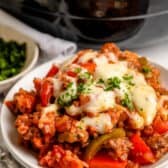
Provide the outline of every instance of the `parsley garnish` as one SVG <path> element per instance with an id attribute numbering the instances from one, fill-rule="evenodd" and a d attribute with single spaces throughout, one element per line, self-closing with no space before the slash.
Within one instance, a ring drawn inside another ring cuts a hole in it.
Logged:
<path id="1" fill-rule="evenodd" d="M 70 82 L 67 86 L 66 90 L 63 94 L 58 97 L 57 102 L 59 105 L 64 106 L 70 106 L 72 103 L 74 99 L 75 101 L 78 97 L 78 95 L 76 93 L 74 88 L 73 87 L 74 83 L 73 85 L 73 82 Z"/>
<path id="2" fill-rule="evenodd" d="M 133 110 L 134 109 L 132 101 L 130 99 L 128 94 L 126 92 L 124 96 L 125 97 L 121 100 L 121 104 L 125 107 L 126 107 L 130 110 Z"/>
<path id="3" fill-rule="evenodd" d="M 81 68 L 77 68 L 73 71 L 76 73 L 80 73 L 81 72 Z"/>
<path id="4" fill-rule="evenodd" d="M 133 79 L 133 76 L 131 75 L 127 75 L 127 74 L 123 76 L 123 79 L 127 81 L 129 81 Z"/>
<path id="5" fill-rule="evenodd" d="M 99 84 L 104 84 L 106 82 L 101 78 L 96 82 Z"/>
<path id="6" fill-rule="evenodd" d="M 120 89 L 120 85 L 121 81 L 118 77 L 114 77 L 112 78 L 108 78 L 107 81 L 107 85 L 105 91 L 107 91 L 112 90 L 116 88 Z"/>
<path id="7" fill-rule="evenodd" d="M 126 74 L 126 75 L 123 76 L 123 78 L 129 85 L 134 86 L 135 84 L 131 81 L 133 80 L 133 76 L 131 75 Z"/>
<path id="8" fill-rule="evenodd" d="M 91 75 L 89 72 L 86 72 L 82 74 L 78 77 L 81 79 L 90 79 Z"/>
<path id="9" fill-rule="evenodd" d="M 140 111 L 143 111 L 143 108 L 140 108 Z"/>
<path id="10" fill-rule="evenodd" d="M 59 105 L 64 106 L 70 106 L 74 100 L 78 99 L 78 96 L 77 95 L 73 95 L 68 92 L 66 92 L 66 93 L 58 97 L 57 102 Z"/>
<path id="11" fill-rule="evenodd" d="M 71 88 L 73 86 L 73 82 L 71 82 L 67 85 L 67 89 Z"/>
<path id="12" fill-rule="evenodd" d="M 59 96 L 57 100 L 57 103 L 62 106 L 70 106 L 72 104 L 72 100 L 70 95 L 62 94 L 64 95 Z"/>
<path id="13" fill-rule="evenodd" d="M 80 93 L 86 93 L 90 92 L 91 88 L 90 90 L 89 86 L 83 83 L 79 83 L 77 87 L 77 91 Z"/>
<path id="14" fill-rule="evenodd" d="M 149 67 L 145 66 L 143 67 L 142 68 L 142 72 L 145 73 L 149 73 L 151 71 Z"/>

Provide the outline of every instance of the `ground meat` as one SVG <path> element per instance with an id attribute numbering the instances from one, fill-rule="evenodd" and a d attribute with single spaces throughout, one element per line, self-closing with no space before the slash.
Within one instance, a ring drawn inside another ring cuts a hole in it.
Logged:
<path id="1" fill-rule="evenodd" d="M 89 135 L 87 131 L 83 129 L 78 126 L 78 121 L 68 116 L 64 115 L 65 116 L 57 117 L 56 116 L 55 128 L 56 126 L 56 131 L 58 131 L 60 133 L 58 137 L 58 141 L 62 143 L 65 142 L 73 143 L 76 142 L 81 142 L 82 144 L 86 143 L 89 137 Z"/>
<path id="2" fill-rule="evenodd" d="M 162 92 L 163 94 L 163 90 L 161 85 L 159 81 L 160 75 L 160 71 L 156 68 L 150 65 L 149 65 L 151 73 L 150 71 L 149 75 L 147 74 L 146 76 L 146 80 L 148 84 L 152 86 L 155 90 L 161 94 Z"/>
<path id="3" fill-rule="evenodd" d="M 39 122 L 38 126 L 42 131 L 44 135 L 47 135 L 54 136 L 54 135 L 56 131 L 55 125 L 56 113 L 54 112 L 43 112 L 39 120 Z"/>
<path id="4" fill-rule="evenodd" d="M 41 115 L 41 112 L 34 112 L 31 116 L 31 120 L 32 124 L 36 126 L 37 128 L 38 126 Z"/>
<path id="5" fill-rule="evenodd" d="M 127 60 L 129 64 L 127 65 L 131 68 L 138 69 L 138 71 L 141 67 L 141 65 L 138 58 L 140 57 L 135 53 L 130 51 L 125 50 L 127 51 L 125 51 L 121 54 L 120 55 L 120 59 L 126 59 Z"/>
<path id="6" fill-rule="evenodd" d="M 59 117 L 58 115 L 56 118 L 55 125 L 56 129 L 58 132 L 62 132 L 69 131 L 71 129 L 73 122 L 74 122 L 72 118 L 66 115 Z"/>
<path id="7" fill-rule="evenodd" d="M 11 102 L 13 105 L 12 111 L 15 113 L 32 113 L 34 108 L 35 108 L 36 103 L 36 99 L 35 94 L 34 92 L 30 92 L 23 90 L 25 89 L 20 89 L 19 92 L 17 92 L 14 96 L 14 98 L 12 102 Z"/>
<path id="8" fill-rule="evenodd" d="M 126 137 L 122 138 L 113 139 L 109 140 L 105 145 L 105 147 L 108 151 L 109 155 L 110 155 L 115 159 L 119 159 L 124 161 L 127 160 L 130 149 L 132 149 L 132 145 L 128 138 Z"/>
<path id="9" fill-rule="evenodd" d="M 153 134 L 155 135 L 149 137 L 146 141 L 146 143 L 150 146 L 152 150 L 155 154 L 156 158 L 159 159 L 166 153 L 168 152 L 168 137 L 161 135 L 157 134 Z"/>
<path id="10" fill-rule="evenodd" d="M 129 160 L 127 165 L 126 168 L 140 168 L 140 165 L 137 163 L 135 163 Z"/>
<path id="11" fill-rule="evenodd" d="M 115 56 L 119 57 L 121 54 L 121 50 L 113 43 L 108 43 L 104 44 L 101 48 L 100 53 L 105 53 L 103 54 L 109 53 L 107 54 L 111 53 L 114 53 L 115 55 Z"/>
<path id="12" fill-rule="evenodd" d="M 127 109 L 119 105 L 115 106 L 117 107 L 108 110 L 108 113 L 111 117 L 112 122 L 115 126 L 115 124 L 120 124 L 121 128 L 123 123 L 127 118 L 128 118 L 126 114 L 126 111 Z"/>
<path id="13" fill-rule="evenodd" d="M 32 114 L 22 114 L 24 115 L 19 115 L 16 120 L 15 123 L 15 125 L 19 134 L 21 135 L 21 139 L 23 139 L 22 141 L 28 142 L 32 142 L 30 143 L 35 147 L 33 148 L 39 149 L 43 146 L 43 142 L 41 141 L 43 141 L 42 137 L 41 132 L 38 127 L 37 127 L 31 122 L 33 117 L 32 118 Z M 36 112 L 35 114 L 37 114 Z"/>
<path id="14" fill-rule="evenodd" d="M 81 142 L 83 144 L 87 142 L 88 140 L 89 135 L 88 135 L 87 131 L 79 129 L 74 129 L 76 130 L 71 130 L 70 132 L 66 132 L 59 134 L 58 139 L 59 142 L 61 143 L 66 142 L 70 143 Z"/>
<path id="15" fill-rule="evenodd" d="M 31 124 L 30 119 L 29 121 L 30 117 L 29 116 L 31 115 L 28 114 L 22 114 L 24 115 L 19 115 L 16 120 L 15 123 L 15 125 L 19 134 L 24 137 L 27 133 L 30 128 Z"/>
<path id="16" fill-rule="evenodd" d="M 73 154 L 72 152 L 68 150 L 64 150 L 62 147 L 55 145 L 52 150 L 53 151 L 49 151 L 46 155 L 41 158 L 40 159 L 39 161 L 40 165 L 48 168 L 57 168 L 55 167 L 60 168 L 81 168 L 88 167 L 88 165 L 84 162 L 79 159 L 77 155 Z"/>
<path id="17" fill-rule="evenodd" d="M 142 131 L 143 135 L 148 136 L 152 136 L 154 132 L 154 130 L 152 126 L 146 126 L 143 131 L 143 133 Z"/>

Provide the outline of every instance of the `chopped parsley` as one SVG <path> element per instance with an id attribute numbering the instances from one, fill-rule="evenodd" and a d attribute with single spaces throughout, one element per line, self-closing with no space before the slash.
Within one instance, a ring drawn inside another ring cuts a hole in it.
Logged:
<path id="1" fill-rule="evenodd" d="M 148 73 L 151 72 L 150 68 L 146 66 L 143 66 L 142 69 L 143 74 L 144 73 Z"/>
<path id="2" fill-rule="evenodd" d="M 77 87 L 77 91 L 80 93 L 89 93 L 91 89 L 90 89 L 88 85 L 83 83 L 79 83 Z"/>
<path id="3" fill-rule="evenodd" d="M 134 76 L 130 75 L 127 74 L 123 76 L 123 79 L 127 81 L 129 81 L 133 79 L 133 77 Z"/>
<path id="4" fill-rule="evenodd" d="M 67 89 L 71 88 L 73 86 L 73 82 L 71 82 L 67 85 Z"/>
<path id="5" fill-rule="evenodd" d="M 78 77 L 81 79 L 90 79 L 91 78 L 91 74 L 88 72 L 86 72 L 82 74 Z"/>
<path id="6" fill-rule="evenodd" d="M 141 111 L 143 111 L 143 108 L 138 109 Z"/>
<path id="7" fill-rule="evenodd" d="M 63 95 L 61 96 L 59 96 L 57 100 L 57 103 L 62 106 L 70 106 L 71 105 L 70 101 L 65 101 L 64 97 L 66 96 Z"/>
<path id="8" fill-rule="evenodd" d="M 133 104 L 130 98 L 129 97 L 129 96 L 126 92 L 124 96 L 125 97 L 121 100 L 121 104 L 125 107 L 126 107 L 130 110 L 133 110 L 134 109 Z"/>
<path id="9" fill-rule="evenodd" d="M 74 72 L 76 73 L 80 73 L 82 69 L 80 68 L 75 68 Z"/>
<path id="10" fill-rule="evenodd" d="M 77 95 L 73 95 L 67 92 L 67 93 L 60 95 L 57 100 L 57 103 L 62 106 L 70 106 L 74 100 L 78 99 L 78 96 Z"/>
<path id="11" fill-rule="evenodd" d="M 133 86 L 136 85 L 132 82 L 133 78 L 133 77 L 134 76 L 130 75 L 127 74 L 123 76 L 123 80 L 126 81 L 129 85 Z"/>
<path id="12" fill-rule="evenodd" d="M 105 82 L 101 77 L 97 82 L 97 84 L 104 84 Z"/>
<path id="13" fill-rule="evenodd" d="M 112 77 L 114 78 L 109 78 L 108 77 L 106 86 L 105 91 L 107 91 L 112 90 L 116 88 L 120 89 L 120 85 L 121 81 L 118 77 Z"/>
<path id="14" fill-rule="evenodd" d="M 57 102 L 59 105 L 64 106 L 70 106 L 74 100 L 75 100 L 79 97 L 78 96 L 76 93 L 74 88 L 72 87 L 74 86 L 73 82 L 70 82 L 67 87 L 65 92 L 58 97 Z"/>
<path id="15" fill-rule="evenodd" d="M 22 69 L 25 64 L 26 58 L 26 49 L 27 47 L 25 43 L 21 44 L 15 41 L 8 41 L 8 42 L 1 38 L 0 39 L 0 81 L 6 80 L 7 79 L 18 74 Z"/>

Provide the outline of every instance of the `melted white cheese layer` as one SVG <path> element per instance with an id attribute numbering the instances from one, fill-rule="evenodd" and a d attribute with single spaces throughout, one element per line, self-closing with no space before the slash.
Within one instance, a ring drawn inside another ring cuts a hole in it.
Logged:
<path id="1" fill-rule="evenodd" d="M 127 71 L 127 62 L 123 61 L 119 61 L 121 62 L 117 62 L 116 64 L 108 64 L 110 63 L 105 64 L 101 64 L 97 65 L 97 67 L 94 75 L 96 76 L 94 77 L 98 79 L 101 78 L 105 80 L 109 79 L 107 78 L 117 77 L 122 78 L 122 77 Z"/>
<path id="2" fill-rule="evenodd" d="M 93 75 L 93 80 L 97 81 L 102 78 L 106 82 L 109 78 L 118 77 L 121 81 L 119 90 L 118 87 L 111 91 L 105 91 L 103 87 L 96 85 L 95 81 L 90 88 L 91 90 L 87 95 L 90 99 L 88 103 L 85 104 L 78 107 L 72 104 L 70 107 L 66 107 L 66 111 L 69 115 L 74 116 L 79 115 L 88 112 L 97 117 L 90 118 L 86 117 L 83 118 L 86 125 L 92 124 L 96 127 L 98 131 L 102 133 L 104 129 L 102 129 L 106 119 L 109 126 L 111 121 L 103 112 L 111 108 L 115 107 L 116 103 L 116 97 L 123 98 L 125 94 L 128 94 L 131 100 L 136 108 L 137 113 L 132 116 L 130 115 L 132 122 L 135 126 L 136 129 L 141 128 L 144 126 L 152 124 L 153 121 L 156 115 L 157 107 L 157 97 L 155 91 L 151 86 L 147 84 L 143 74 L 135 70 L 129 68 L 127 61 L 119 61 L 115 60 L 117 63 L 109 63 L 109 58 L 105 55 L 97 56 L 97 52 L 93 52 L 89 53 L 85 53 L 77 62 L 84 63 L 92 59 L 92 60 L 97 66 L 94 74 Z M 130 75 L 133 77 L 132 80 L 133 85 L 129 85 L 123 78 L 124 75 Z M 77 89 L 77 84 L 75 79 L 69 77 L 74 84 L 74 88 L 75 94 Z M 55 87 L 55 91 L 59 90 L 60 85 L 58 80 L 54 82 L 59 84 Z M 115 56 L 112 54 L 110 59 L 114 59 Z M 100 124 L 99 120 L 102 121 L 102 125 Z M 97 126 L 97 122 L 101 127 Z M 82 69 L 81 73 L 85 72 Z"/>
<path id="3" fill-rule="evenodd" d="M 98 133 L 103 134 L 109 132 L 113 127 L 113 123 L 112 123 L 110 115 L 105 113 L 101 113 L 99 116 L 91 118 L 92 117 L 86 117 L 82 118 L 81 122 L 80 120 L 81 124 L 82 125 L 87 128 L 88 127 L 90 126 L 91 127 L 95 128 L 97 132 L 100 132 Z"/>
<path id="4" fill-rule="evenodd" d="M 83 111 L 91 113 L 94 115 L 96 115 L 98 113 L 103 112 L 109 109 L 109 108 L 113 108 L 115 104 L 115 97 L 114 92 L 110 91 L 104 91 L 104 89 L 102 88 L 93 86 L 91 89 L 91 93 L 87 95 L 90 97 L 90 101 L 86 104 L 83 107 Z"/>
<path id="5" fill-rule="evenodd" d="M 96 57 L 97 53 L 96 51 L 89 51 L 91 52 L 87 52 L 83 55 L 81 55 L 83 56 L 79 58 L 78 62 L 81 63 L 85 63 L 92 59 Z"/>
<path id="6" fill-rule="evenodd" d="M 132 99 L 139 113 L 144 119 L 145 125 L 150 125 L 153 121 L 156 115 L 157 109 L 157 99 L 156 94 L 153 88 L 147 85 L 137 85 L 133 88 L 132 93 Z"/>

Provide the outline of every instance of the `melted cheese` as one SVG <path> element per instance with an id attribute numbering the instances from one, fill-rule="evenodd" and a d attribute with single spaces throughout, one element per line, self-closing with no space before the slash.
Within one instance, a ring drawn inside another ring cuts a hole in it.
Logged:
<path id="1" fill-rule="evenodd" d="M 79 105 L 79 107 L 72 104 L 71 106 L 67 107 L 65 107 L 66 111 L 66 113 L 70 115 L 71 116 L 76 116 L 82 114 L 83 110 Z"/>
<path id="2" fill-rule="evenodd" d="M 135 105 L 139 113 L 144 119 L 145 125 L 149 125 L 152 124 L 153 120 L 154 119 L 156 115 L 157 99 L 156 94 L 153 88 L 147 85 L 138 85 L 137 87 L 136 85 L 132 91 L 132 98 L 133 102 Z"/>
<path id="3" fill-rule="evenodd" d="M 116 63 L 118 62 L 118 58 L 117 57 L 114 53 L 110 52 L 111 53 L 107 53 L 108 55 L 109 60 Z"/>
<path id="4" fill-rule="evenodd" d="M 156 115 L 157 107 L 157 99 L 156 94 L 153 88 L 147 84 L 146 79 L 145 81 L 144 75 L 137 71 L 128 68 L 128 63 L 125 61 L 118 61 L 116 56 L 113 53 L 105 55 L 98 55 L 98 53 L 93 51 L 84 53 L 79 59 L 78 62 L 85 63 L 91 60 L 97 65 L 95 72 L 93 75 L 93 79 L 96 81 L 102 79 L 106 82 L 108 78 L 118 77 L 121 81 L 120 85 L 120 89 L 116 88 L 112 91 L 104 91 L 105 85 L 103 84 L 98 85 L 94 82 L 90 88 L 92 90 L 88 93 L 86 93 L 90 98 L 89 102 L 81 106 L 77 107 L 72 104 L 71 106 L 65 108 L 67 113 L 72 116 L 83 115 L 91 112 L 93 116 L 102 116 L 99 114 L 111 108 L 115 107 L 116 102 L 115 101 L 116 97 L 123 98 L 126 93 L 128 94 L 131 100 L 136 108 L 138 112 L 135 114 L 130 116 L 131 121 L 135 128 L 139 129 L 146 125 L 150 125 L 153 121 Z M 68 80 L 74 83 L 73 90 L 73 95 L 77 94 L 77 79 L 67 76 L 67 80 Z M 84 117 L 86 125 L 92 121 L 95 126 L 97 122 L 96 118 L 90 118 Z M 128 81 L 124 80 L 123 77 L 125 74 L 133 76 L 131 80 L 132 85 L 129 84 Z M 59 92 L 58 91 L 61 85 L 56 79 L 54 83 L 55 92 Z M 73 70 L 81 65 L 72 64 L 71 66 L 70 64 L 65 68 Z M 77 75 L 79 75 L 88 70 L 81 68 L 81 72 Z M 65 94 L 64 90 L 60 95 Z M 109 63 L 110 61 L 115 63 Z M 98 128 L 98 126 L 95 127 Z"/>
<path id="5" fill-rule="evenodd" d="M 119 62 L 115 64 L 101 64 L 97 66 L 95 73 L 95 77 L 97 78 L 101 78 L 105 80 L 108 80 L 106 79 L 113 77 L 117 77 L 115 76 L 122 78 L 122 77 L 127 71 L 127 63 L 123 61 Z"/>
<path id="6" fill-rule="evenodd" d="M 134 70 L 130 70 L 130 69 L 127 71 L 128 75 L 134 76 L 133 77 L 132 83 L 134 83 L 136 85 L 143 85 L 147 84 L 143 75 L 140 73 Z"/>
<path id="7" fill-rule="evenodd" d="M 129 96 L 129 89 L 128 89 L 126 84 L 125 83 L 121 83 L 120 85 L 120 89 L 115 89 L 115 93 L 117 97 L 123 98 L 126 92 Z"/>
<path id="8" fill-rule="evenodd" d="M 46 115 L 46 113 L 50 112 L 54 112 L 57 113 L 58 107 L 56 104 L 51 104 L 46 107 L 43 107 L 41 111 L 42 111 L 42 113 Z"/>
<path id="9" fill-rule="evenodd" d="M 144 127 L 144 118 L 137 113 L 131 113 L 133 114 L 129 114 L 130 119 L 130 123 L 132 127 L 132 128 L 137 129 L 143 129 Z"/>
<path id="10" fill-rule="evenodd" d="M 95 57 L 97 54 L 97 52 L 93 51 L 88 51 L 90 52 L 86 52 L 83 56 L 82 54 L 82 57 L 79 58 L 78 62 L 83 63 L 85 63 L 94 58 L 95 58 Z"/>
<path id="11" fill-rule="evenodd" d="M 93 59 L 94 63 L 96 63 L 97 66 L 102 65 L 108 64 L 108 61 L 106 56 L 102 55 L 99 57 L 97 57 Z"/>
<path id="12" fill-rule="evenodd" d="M 53 80 L 51 80 L 53 84 L 54 88 L 54 96 L 56 97 L 60 92 L 62 86 L 62 82 L 57 78 L 50 78 Z"/>
<path id="13" fill-rule="evenodd" d="M 100 112 L 108 110 L 109 108 L 113 108 L 115 104 L 115 96 L 113 92 L 111 91 L 104 91 L 104 89 L 99 87 L 94 87 L 94 86 L 90 89 L 93 91 L 89 94 L 90 100 L 87 104 L 83 106 L 83 110 L 86 112 L 93 113 L 91 114 L 96 115 L 96 113 L 100 113 Z"/>
<path id="14" fill-rule="evenodd" d="M 103 88 L 93 86 L 92 88 L 92 92 L 89 94 L 88 95 L 90 99 L 90 101 L 84 105 L 76 107 L 76 106 L 72 104 L 71 106 L 67 107 L 66 106 L 66 111 L 69 115 L 74 116 L 82 114 L 83 112 L 85 113 L 87 112 L 93 115 L 94 116 L 98 115 L 98 113 L 108 110 L 109 108 L 113 108 L 115 104 L 115 96 L 113 92 L 111 91 L 105 92 Z"/>
<path id="15" fill-rule="evenodd" d="M 113 123 L 112 123 L 110 115 L 105 113 L 101 113 L 99 116 L 91 118 L 92 117 L 85 117 L 81 120 L 81 124 L 85 126 L 83 127 L 87 127 L 86 128 L 90 126 L 94 128 L 95 128 L 98 133 L 103 134 L 109 132 L 113 127 Z"/>

